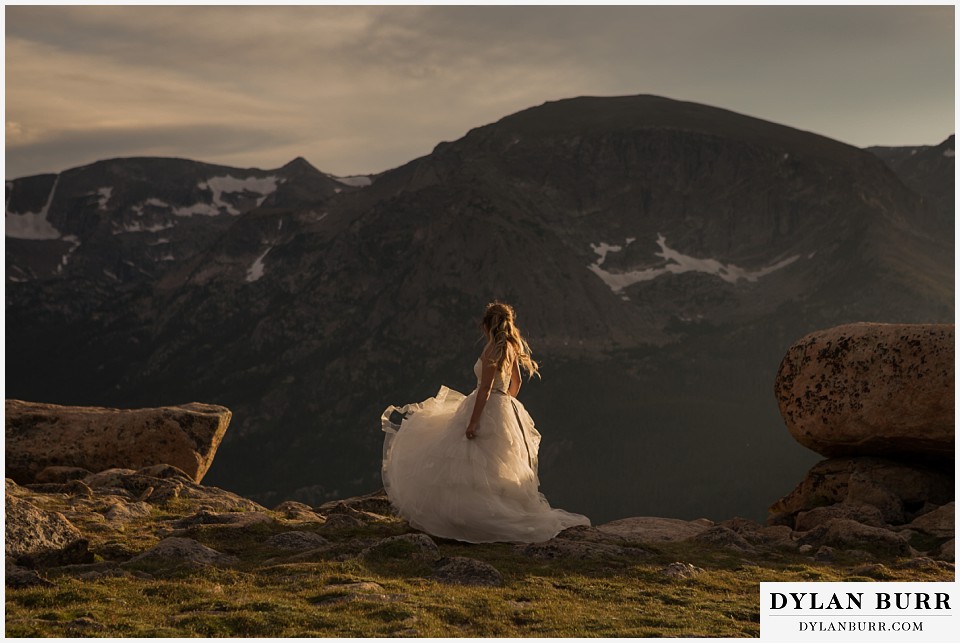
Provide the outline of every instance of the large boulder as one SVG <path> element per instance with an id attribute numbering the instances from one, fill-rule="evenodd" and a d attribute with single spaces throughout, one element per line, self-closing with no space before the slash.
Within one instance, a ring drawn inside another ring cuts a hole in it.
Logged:
<path id="1" fill-rule="evenodd" d="M 39 474 L 49 467 L 76 467 L 96 471 L 112 468 L 138 469 L 151 465 L 170 464 L 186 472 L 194 482 L 200 482 L 212 463 L 216 451 L 231 419 L 231 413 L 226 407 L 197 403 L 168 407 L 123 410 L 108 408 L 67 406 L 6 400 L 6 475 L 22 484 L 34 482 Z"/>
<path id="2" fill-rule="evenodd" d="M 954 326 L 937 324 L 895 324 L 855 323 L 810 333 L 791 346 L 781 363 L 774 386 L 781 414 L 791 435 L 803 445 L 827 457 L 850 455 L 874 455 L 897 458 L 917 456 L 952 461 L 954 454 Z"/>

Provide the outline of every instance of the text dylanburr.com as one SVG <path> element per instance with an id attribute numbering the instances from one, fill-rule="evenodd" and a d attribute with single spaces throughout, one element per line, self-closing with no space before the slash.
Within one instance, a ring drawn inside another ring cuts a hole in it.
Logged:
<path id="1" fill-rule="evenodd" d="M 954 616 L 959 596 L 956 582 L 916 582 L 896 583 L 874 582 L 761 582 L 760 587 L 760 639 L 773 641 L 852 640 L 868 640 L 899 637 L 903 640 L 952 641 L 960 624 Z"/>

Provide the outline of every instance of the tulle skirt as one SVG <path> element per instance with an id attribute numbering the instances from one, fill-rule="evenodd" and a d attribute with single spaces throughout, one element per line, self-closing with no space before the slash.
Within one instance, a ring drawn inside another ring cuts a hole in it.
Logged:
<path id="1" fill-rule="evenodd" d="M 392 504 L 412 526 L 435 536 L 470 542 L 542 542 L 571 526 L 591 524 L 585 516 L 552 508 L 539 489 L 537 457 L 541 437 L 526 409 L 516 398 L 498 391 L 492 392 L 479 421 L 475 439 L 465 437 L 466 426 L 473 411 L 476 391 L 466 395 L 442 386 L 437 395 L 422 402 L 399 407 L 390 406 L 383 413 L 382 424 L 385 435 L 382 474 L 385 489 Z M 399 424 L 390 420 L 396 413 L 405 417 Z"/>

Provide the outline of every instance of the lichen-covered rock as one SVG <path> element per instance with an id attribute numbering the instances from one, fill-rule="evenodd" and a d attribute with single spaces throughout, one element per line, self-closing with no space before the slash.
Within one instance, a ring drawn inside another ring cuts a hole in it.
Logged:
<path id="1" fill-rule="evenodd" d="M 126 468 L 135 469 L 156 464 L 171 464 L 186 472 L 194 482 L 199 482 L 207 471 L 231 419 L 231 412 L 223 406 L 194 403 L 177 406 L 126 410 L 95 407 L 66 406 L 6 400 L 6 475 L 23 484 L 34 481 L 39 473 L 51 466 L 78 467 L 94 471 L 112 468 Z"/>
<path id="2" fill-rule="evenodd" d="M 77 528 L 60 513 L 43 510 L 31 503 L 7 493 L 5 500 L 5 553 L 19 563 L 31 566 L 42 566 L 80 562 L 87 562 L 93 557 L 88 550 L 88 542 Z"/>
<path id="3" fill-rule="evenodd" d="M 893 458 L 919 456 L 952 460 L 954 455 L 954 325 L 856 323 L 814 332 L 802 338 L 790 347 L 780 366 L 775 385 L 780 412 L 792 436 L 801 444 L 827 457 L 851 455 L 874 455 Z"/>
<path id="4" fill-rule="evenodd" d="M 483 586 L 503 586 L 503 576 L 495 567 L 485 562 L 467 557 L 451 557 L 442 559 L 438 563 L 433 574 L 433 578 L 443 583 L 453 584 Z"/>

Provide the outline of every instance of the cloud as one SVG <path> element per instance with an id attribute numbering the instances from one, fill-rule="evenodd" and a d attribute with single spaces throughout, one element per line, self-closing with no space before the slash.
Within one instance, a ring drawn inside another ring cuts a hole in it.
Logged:
<path id="1" fill-rule="evenodd" d="M 163 148 L 181 157 L 275 167 L 301 154 L 326 171 L 342 174 L 380 171 L 428 153 L 438 143 L 527 107 L 570 96 L 651 93 L 710 104 L 813 131 L 861 145 L 936 143 L 951 132 L 953 119 L 953 7 L 694 7 L 690 6 L 544 7 L 133 6 L 7 7 L 7 176 L 54 170 L 106 156 L 156 153 L 158 133 L 171 133 Z"/>

